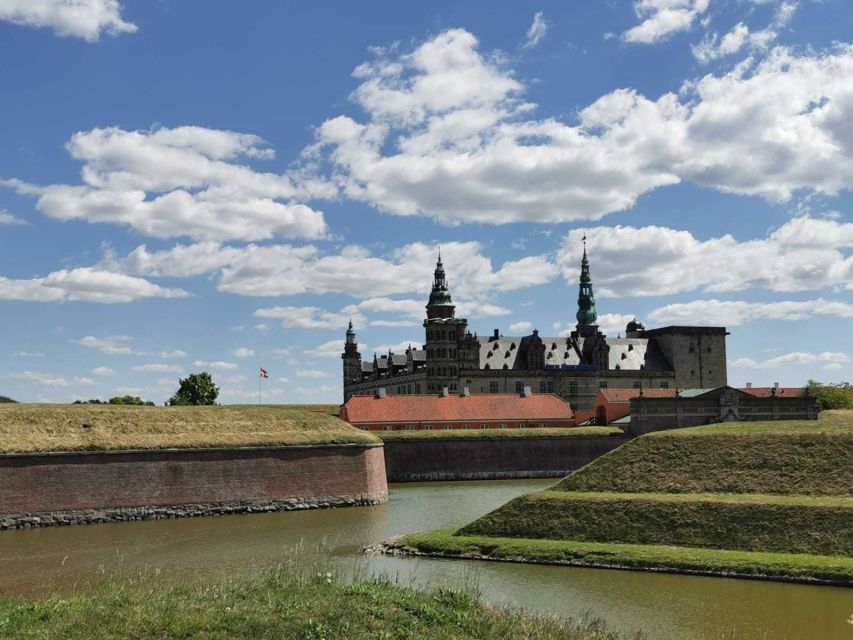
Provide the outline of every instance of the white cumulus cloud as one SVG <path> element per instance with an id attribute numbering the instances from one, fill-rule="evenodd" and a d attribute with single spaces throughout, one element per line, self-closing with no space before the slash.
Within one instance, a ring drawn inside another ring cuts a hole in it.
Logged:
<path id="1" fill-rule="evenodd" d="M 853 304 L 839 301 L 831 301 L 820 298 L 814 300 L 798 301 L 751 302 L 745 301 L 696 300 L 686 303 L 678 303 L 667 305 L 652 312 L 648 319 L 661 324 L 688 325 L 712 325 L 735 326 L 754 321 L 779 320 L 795 321 L 816 316 L 830 316 L 853 319 Z"/>
<path id="2" fill-rule="evenodd" d="M 762 361 L 746 358 L 742 358 L 730 362 L 730 366 L 737 368 L 764 369 L 787 368 L 801 366 L 819 366 L 827 370 L 838 370 L 850 362 L 849 356 L 841 352 L 823 352 L 819 353 L 801 352 L 793 352 Z"/>
<path id="3" fill-rule="evenodd" d="M 0 0 L 0 20 L 29 27 L 50 28 L 59 36 L 80 38 L 88 42 L 97 42 L 103 33 L 113 36 L 137 31 L 136 25 L 123 19 L 121 14 L 122 6 L 118 0 Z"/>
<path id="4" fill-rule="evenodd" d="M 525 40 L 522 46 L 525 49 L 530 49 L 535 47 L 540 43 L 547 33 L 549 26 L 542 11 L 539 11 L 534 14 L 533 20 L 526 33 Z"/>
<path id="5" fill-rule="evenodd" d="M 11 279 L 0 276 L 0 300 L 11 300 L 39 302 L 79 301 L 109 304 L 114 303 L 127 303 L 146 298 L 178 298 L 190 295 L 185 291 L 180 289 L 165 288 L 139 277 L 87 267 L 55 271 L 44 277 L 28 279 Z"/>
<path id="6" fill-rule="evenodd" d="M 649 44 L 663 40 L 677 32 L 690 29 L 697 17 L 706 12 L 709 5 L 709 0 L 635 0 L 634 5 L 634 10 L 641 23 L 624 32 L 621 37 L 628 42 Z"/>

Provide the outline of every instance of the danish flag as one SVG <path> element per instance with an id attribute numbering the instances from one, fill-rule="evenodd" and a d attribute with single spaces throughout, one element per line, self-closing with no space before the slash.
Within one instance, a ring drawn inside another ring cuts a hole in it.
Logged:
<path id="1" fill-rule="evenodd" d="M 267 371 L 265 369 L 261 368 L 260 369 L 260 378 L 264 379 L 268 379 L 269 376 Z"/>

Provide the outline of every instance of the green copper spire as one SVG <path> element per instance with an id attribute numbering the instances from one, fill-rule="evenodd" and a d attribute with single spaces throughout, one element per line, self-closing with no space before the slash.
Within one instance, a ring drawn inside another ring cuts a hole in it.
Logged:
<path id="1" fill-rule="evenodd" d="M 452 301 L 451 295 L 447 283 L 445 273 L 439 250 L 438 258 L 434 274 L 434 279 L 431 292 L 427 306 L 428 318 L 437 317 L 453 317 L 455 306 Z"/>
<path id="2" fill-rule="evenodd" d="M 346 343 L 350 344 L 354 344 L 356 341 L 356 336 L 351 319 L 349 321 L 348 328 L 346 332 Z"/>
<path id="3" fill-rule="evenodd" d="M 593 288 L 586 250 L 586 236 L 584 235 L 583 240 L 584 246 L 579 284 L 578 309 L 576 316 L 578 322 L 578 326 L 595 326 L 597 318 Z"/>

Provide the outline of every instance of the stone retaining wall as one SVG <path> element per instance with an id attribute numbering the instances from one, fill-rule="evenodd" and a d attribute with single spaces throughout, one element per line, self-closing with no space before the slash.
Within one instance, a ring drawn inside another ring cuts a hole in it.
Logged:
<path id="1" fill-rule="evenodd" d="M 392 440 L 385 443 L 385 466 L 388 482 L 421 481 L 562 477 L 627 441 L 627 437 L 615 436 L 595 437 L 517 437 L 502 439 L 482 438 Z"/>
<path id="2" fill-rule="evenodd" d="M 10 454 L 0 456 L 0 529 L 8 528 L 265 511 L 374 504 L 388 500 L 382 445 L 343 444 L 339 445 L 214 449 L 141 450 L 108 452 L 71 452 L 36 454 Z"/>

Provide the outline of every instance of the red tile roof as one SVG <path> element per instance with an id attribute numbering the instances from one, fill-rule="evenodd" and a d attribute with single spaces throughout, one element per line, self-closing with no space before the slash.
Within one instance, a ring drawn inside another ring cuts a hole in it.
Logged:
<path id="1" fill-rule="evenodd" d="M 372 396 L 353 396 L 345 405 L 345 418 L 352 424 L 365 423 L 429 421 L 438 422 L 492 420 L 570 420 L 573 415 L 570 405 L 555 394 L 533 394 L 528 397 L 511 394 L 480 394 L 468 396 L 452 395 L 445 397 L 433 395 L 404 395 L 379 398 Z"/>
<path id="2" fill-rule="evenodd" d="M 758 397 L 771 397 L 773 394 L 773 387 L 755 387 L 747 388 L 738 388 L 739 391 Z M 780 387 L 776 389 L 776 396 L 783 397 L 797 397 L 802 396 L 805 389 L 801 387 L 790 388 L 784 387 Z"/>
<path id="3" fill-rule="evenodd" d="M 668 397 L 676 397 L 678 389 L 620 389 L 611 389 L 600 389 L 599 392 L 607 402 L 614 403 L 629 403 L 632 398 L 639 397 L 642 391 L 643 397 L 651 397 L 655 398 Z"/>

